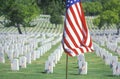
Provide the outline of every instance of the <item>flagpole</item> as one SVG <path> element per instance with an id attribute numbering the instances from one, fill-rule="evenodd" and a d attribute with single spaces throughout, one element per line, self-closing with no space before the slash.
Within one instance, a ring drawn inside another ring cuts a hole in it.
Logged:
<path id="1" fill-rule="evenodd" d="M 68 55 L 66 53 L 66 79 L 68 79 Z"/>

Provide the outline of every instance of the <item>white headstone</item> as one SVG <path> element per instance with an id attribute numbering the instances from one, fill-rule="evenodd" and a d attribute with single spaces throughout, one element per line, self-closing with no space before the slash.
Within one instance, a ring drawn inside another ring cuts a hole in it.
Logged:
<path id="1" fill-rule="evenodd" d="M 19 66 L 22 68 L 26 68 L 26 65 L 27 61 L 26 63 L 27 58 L 25 56 L 21 56 L 23 57 L 20 57 L 19 62 Z"/>
<path id="2" fill-rule="evenodd" d="M 120 55 L 120 47 L 118 47 L 116 51 L 117 51 L 118 55 Z"/>
<path id="3" fill-rule="evenodd" d="M 48 70 L 48 63 L 50 62 L 46 61 L 45 64 L 45 71 L 47 74 Z"/>
<path id="4" fill-rule="evenodd" d="M 18 59 L 13 59 L 11 63 L 11 70 L 16 70 L 14 71 L 19 70 L 19 63 Z"/>
<path id="5" fill-rule="evenodd" d="M 48 73 L 53 73 L 53 61 L 48 61 L 50 60 L 46 61 L 45 66 L 45 72 Z"/>
<path id="6" fill-rule="evenodd" d="M 5 63 L 4 53 L 0 53 L 0 63 Z"/>
<path id="7" fill-rule="evenodd" d="M 31 64 L 31 53 L 27 53 L 26 56 L 28 65 L 29 64 Z"/>
<path id="8" fill-rule="evenodd" d="M 12 61 L 13 59 L 13 51 L 11 50 L 8 54 L 9 60 Z"/>
<path id="9" fill-rule="evenodd" d="M 53 73 L 53 61 L 49 61 L 48 69 L 48 73 Z"/>
<path id="10" fill-rule="evenodd" d="M 36 53 L 37 52 L 33 51 L 31 53 L 31 58 L 32 60 L 36 60 Z"/>
<path id="11" fill-rule="evenodd" d="M 110 60 L 109 58 L 110 62 L 111 67 L 113 64 L 118 62 L 118 57 L 116 56 L 111 56 Z"/>
<path id="12" fill-rule="evenodd" d="M 79 64 L 79 68 L 78 71 L 79 69 L 79 74 L 87 74 L 87 62 L 80 61 Z"/>
<path id="13" fill-rule="evenodd" d="M 106 65 L 110 65 L 111 63 L 112 54 L 110 53 L 108 53 L 105 59 L 105 63 Z"/>
<path id="14" fill-rule="evenodd" d="M 113 68 L 113 75 L 119 76 L 120 74 L 120 62 L 116 63 L 114 63 L 113 66 L 112 70 Z"/>
<path id="15" fill-rule="evenodd" d="M 40 51 L 39 50 L 35 51 L 36 53 L 36 58 L 39 59 L 40 57 Z"/>
<path id="16" fill-rule="evenodd" d="M 117 66 L 117 63 L 113 63 L 112 65 L 113 75 L 116 75 L 117 74 L 116 70 Z"/>
<path id="17" fill-rule="evenodd" d="M 117 71 L 116 75 L 119 76 L 120 76 L 120 62 L 118 62 L 116 69 L 116 73 Z"/>

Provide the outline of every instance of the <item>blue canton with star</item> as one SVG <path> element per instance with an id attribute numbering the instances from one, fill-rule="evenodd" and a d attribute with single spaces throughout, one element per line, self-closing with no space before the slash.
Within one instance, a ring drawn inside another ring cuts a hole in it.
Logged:
<path id="1" fill-rule="evenodd" d="M 78 2 L 80 2 L 80 0 L 66 0 L 66 7 L 67 9 L 72 5 Z"/>

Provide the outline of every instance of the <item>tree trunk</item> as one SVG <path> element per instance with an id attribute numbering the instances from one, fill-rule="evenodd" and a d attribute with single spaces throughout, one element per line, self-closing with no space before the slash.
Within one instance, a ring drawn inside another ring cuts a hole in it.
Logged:
<path id="1" fill-rule="evenodd" d="M 17 27 L 19 34 L 22 34 L 22 32 L 20 28 L 19 24 L 17 24 Z"/>

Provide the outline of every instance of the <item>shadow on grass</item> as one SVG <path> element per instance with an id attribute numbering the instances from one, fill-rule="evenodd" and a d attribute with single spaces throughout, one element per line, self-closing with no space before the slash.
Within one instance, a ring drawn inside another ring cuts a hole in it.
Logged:
<path id="1" fill-rule="evenodd" d="M 78 66 L 74 67 L 72 68 L 78 68 Z"/>
<path id="2" fill-rule="evenodd" d="M 75 73 L 69 73 L 69 75 L 79 75 L 81 74 Z"/>
<path id="3" fill-rule="evenodd" d="M 110 75 L 105 75 L 108 77 L 120 77 L 120 76 Z"/>
<path id="4" fill-rule="evenodd" d="M 45 74 L 47 73 L 44 71 L 40 73 Z"/>

